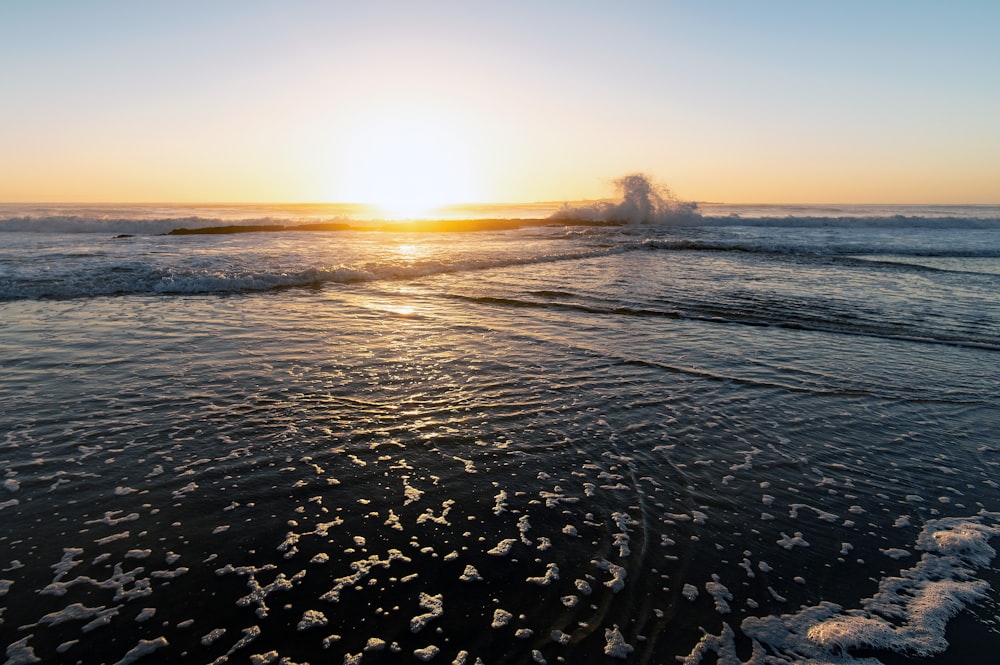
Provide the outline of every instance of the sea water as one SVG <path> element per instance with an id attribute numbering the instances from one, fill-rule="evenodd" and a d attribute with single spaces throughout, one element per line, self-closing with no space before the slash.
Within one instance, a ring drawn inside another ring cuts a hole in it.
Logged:
<path id="1" fill-rule="evenodd" d="M 264 220 L 289 224 L 350 216 L 336 210 L 248 207 L 6 207 L 0 220 L 0 651 L 9 663 L 676 663 L 993 663 L 1000 648 L 1000 570 L 994 557 L 1000 531 L 1000 209 L 988 207 L 703 207 L 657 224 L 579 225 L 588 210 L 551 208 L 559 223 L 458 234 L 360 230 L 165 236 L 168 230 Z"/>

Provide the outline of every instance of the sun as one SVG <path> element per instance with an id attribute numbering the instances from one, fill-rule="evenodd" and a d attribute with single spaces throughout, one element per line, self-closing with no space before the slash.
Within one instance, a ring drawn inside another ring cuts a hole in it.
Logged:
<path id="1" fill-rule="evenodd" d="M 373 205 L 386 217 L 406 219 L 426 216 L 436 208 L 447 204 L 477 202 L 480 198 L 473 176 L 472 162 L 459 128 L 426 110 L 403 107 L 384 110 L 368 118 L 341 146 L 341 181 L 338 194 L 340 200 Z"/>

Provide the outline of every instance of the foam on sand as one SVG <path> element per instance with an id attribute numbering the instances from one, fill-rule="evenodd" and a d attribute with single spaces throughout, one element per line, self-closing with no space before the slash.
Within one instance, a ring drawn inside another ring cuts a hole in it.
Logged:
<path id="1" fill-rule="evenodd" d="M 507 625 L 513 617 L 513 614 L 503 609 L 497 608 L 494 612 L 493 620 L 491 626 L 493 629 L 501 628 Z"/>
<path id="2" fill-rule="evenodd" d="M 507 556 L 513 547 L 518 541 L 515 539 L 503 539 L 493 548 L 487 551 L 487 553 L 496 556 Z"/>
<path id="3" fill-rule="evenodd" d="M 1000 527 L 954 518 L 929 521 L 918 539 L 917 548 L 925 552 L 917 566 L 901 572 L 899 576 L 884 578 L 879 585 L 879 590 L 874 596 L 863 601 L 864 610 L 856 610 L 832 617 L 811 627 L 807 634 L 809 639 L 825 647 L 843 650 L 862 648 L 887 649 L 926 657 L 944 651 L 948 645 L 945 636 L 946 622 L 964 608 L 984 597 L 990 586 L 986 581 L 971 579 L 975 567 L 987 566 L 996 552 L 988 543 L 989 538 L 1000 535 Z"/>
<path id="4" fill-rule="evenodd" d="M 848 655 L 850 650 L 871 649 L 927 657 L 943 652 L 948 646 L 945 636 L 946 622 L 967 606 L 982 599 L 989 588 L 988 582 L 974 578 L 975 569 L 989 565 L 996 553 L 987 541 L 1000 535 L 999 513 L 983 513 L 971 518 L 944 518 L 928 521 L 916 542 L 916 549 L 923 551 L 920 561 L 913 567 L 881 580 L 876 594 L 860 601 L 861 608 L 847 610 L 831 602 L 803 608 L 794 614 L 745 618 L 740 625 L 742 632 L 752 640 L 753 652 L 749 661 L 741 661 L 736 655 L 734 631 L 726 623 L 720 635 L 706 634 L 683 662 L 689 665 L 696 665 L 709 652 L 717 653 L 720 662 L 749 665 L 790 665 L 794 663 L 873 663 L 872 659 L 858 660 Z"/>
<path id="5" fill-rule="evenodd" d="M 464 582 L 480 581 L 483 579 L 476 568 L 470 564 L 465 567 L 463 574 L 462 574 L 459 579 Z"/>
<path id="6" fill-rule="evenodd" d="M 152 640 L 140 640 L 138 644 L 126 653 L 125 656 L 115 665 L 128 665 L 153 652 L 160 648 L 168 646 L 167 640 L 161 636 Z"/>
<path id="7" fill-rule="evenodd" d="M 536 577 L 528 577 L 525 581 L 542 586 L 548 586 L 552 584 L 552 582 L 559 579 L 559 574 L 557 565 L 554 563 L 548 563 L 544 576 Z"/>
<path id="8" fill-rule="evenodd" d="M 322 612 L 314 610 L 306 610 L 303 615 L 297 626 L 297 631 L 303 631 L 315 627 L 327 626 L 328 622 L 328 618 Z"/>
<path id="9" fill-rule="evenodd" d="M 414 650 L 414 655 L 420 660 L 424 662 L 428 662 L 437 656 L 440 652 L 440 648 L 435 645 L 429 645 L 423 648 Z"/>
<path id="10" fill-rule="evenodd" d="M 419 606 L 427 611 L 426 613 L 412 617 L 410 623 L 411 632 L 416 633 L 423 629 L 429 622 L 443 615 L 443 594 L 432 595 L 421 592 L 419 598 Z"/>
<path id="11" fill-rule="evenodd" d="M 625 659 L 633 651 L 633 647 L 626 642 L 617 624 L 611 628 L 605 630 L 606 645 L 604 651 L 605 654 L 614 658 Z"/>
<path id="12" fill-rule="evenodd" d="M 593 562 L 599 569 L 607 571 L 611 575 L 611 579 L 605 582 L 605 586 L 609 587 L 613 592 L 617 593 L 624 588 L 627 575 L 627 570 L 623 567 L 605 560 L 601 560 Z"/>

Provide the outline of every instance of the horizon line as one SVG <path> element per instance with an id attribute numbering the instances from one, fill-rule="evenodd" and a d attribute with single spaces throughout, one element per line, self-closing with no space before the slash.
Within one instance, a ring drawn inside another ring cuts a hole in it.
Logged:
<path id="1" fill-rule="evenodd" d="M 268 206 L 340 206 L 379 209 L 383 207 L 373 203 L 342 201 L 253 201 L 221 200 L 217 201 L 203 200 L 139 200 L 43 201 L 0 201 L 1 206 L 102 206 Z M 842 201 L 712 201 L 677 199 L 682 203 L 693 203 L 697 205 L 766 206 L 925 206 L 954 206 L 987 207 L 1000 206 L 1000 200 L 993 202 L 897 201 L 893 202 Z M 464 207 L 483 206 L 552 205 L 610 202 L 620 201 L 618 197 L 604 197 L 581 199 L 560 199 L 525 201 L 456 202 L 430 207 L 430 211 Z"/>

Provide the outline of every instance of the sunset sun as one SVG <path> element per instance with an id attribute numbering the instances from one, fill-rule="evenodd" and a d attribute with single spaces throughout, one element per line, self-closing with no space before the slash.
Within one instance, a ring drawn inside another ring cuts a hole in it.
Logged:
<path id="1" fill-rule="evenodd" d="M 472 173 L 472 161 L 458 128 L 430 113 L 401 108 L 387 111 L 367 120 L 340 150 L 342 180 L 336 197 L 375 206 L 387 217 L 410 218 L 428 214 L 435 208 L 446 204 L 477 201 L 480 197 Z"/>

